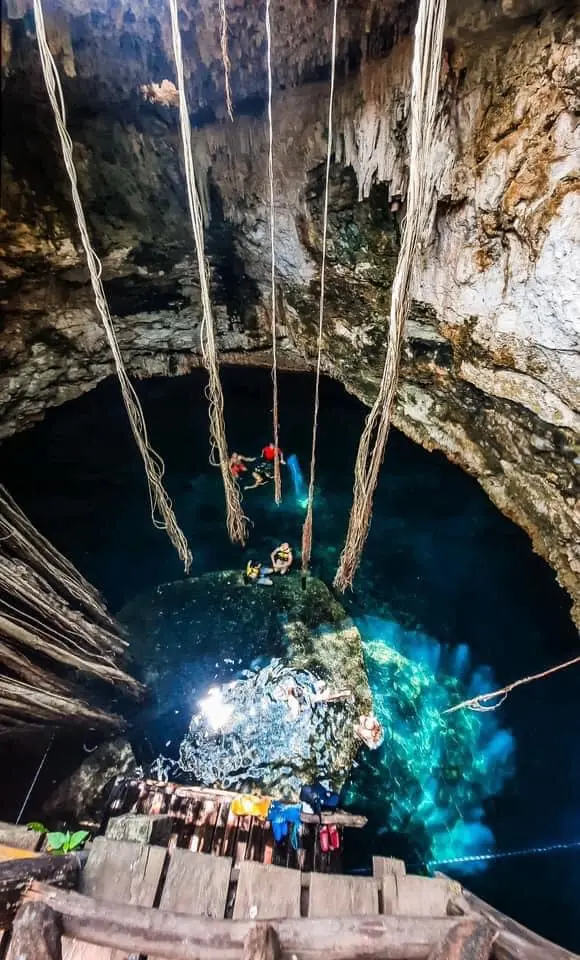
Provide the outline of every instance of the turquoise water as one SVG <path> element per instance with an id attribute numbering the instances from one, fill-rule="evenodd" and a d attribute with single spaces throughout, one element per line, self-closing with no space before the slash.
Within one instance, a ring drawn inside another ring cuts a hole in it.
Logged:
<path id="1" fill-rule="evenodd" d="M 558 662 L 577 648 L 577 633 L 569 618 L 569 604 L 548 567 L 533 554 L 525 534 L 498 513 L 475 482 L 439 455 L 426 452 L 393 431 L 377 494 L 371 532 L 355 588 L 343 601 L 361 627 L 375 707 L 389 734 L 379 752 L 361 755 L 348 789 L 352 804 L 369 815 L 369 829 L 344 851 L 352 870 L 368 869 L 371 854 L 402 855 L 419 866 L 434 859 L 580 840 L 578 743 L 580 734 L 579 675 L 572 671 L 513 694 L 496 715 L 454 714 L 455 720 L 441 728 L 441 709 L 461 694 L 481 691 Z M 0 476 L 36 524 L 104 593 L 113 611 L 143 591 L 181 576 L 180 566 L 166 537 L 151 527 L 146 489 L 114 381 L 105 383 L 89 394 L 50 413 L 42 424 L 6 442 L 0 450 Z M 223 522 L 223 499 L 217 472 L 209 466 L 203 375 L 199 373 L 173 380 L 157 379 L 138 385 L 153 442 L 166 461 L 168 488 L 194 553 L 193 573 L 242 567 L 250 556 L 266 560 L 275 545 L 285 539 L 298 549 L 304 508 L 298 470 L 305 473 L 309 458 L 313 383 L 309 375 L 281 375 L 281 444 L 294 466 L 282 471 L 286 497 L 280 507 L 274 506 L 271 487 L 247 492 L 243 504 L 253 523 L 251 544 L 245 552 L 228 543 Z M 481 863 L 486 868 L 468 878 L 470 887 L 500 908 L 569 947 L 579 949 L 580 853 L 572 851 Z M 348 517 L 354 459 L 365 410 L 336 384 L 323 382 L 314 531 L 313 572 L 329 582 L 333 577 Z M 268 371 L 225 370 L 224 379 L 230 444 L 245 455 L 256 455 L 270 438 L 271 384 Z"/>

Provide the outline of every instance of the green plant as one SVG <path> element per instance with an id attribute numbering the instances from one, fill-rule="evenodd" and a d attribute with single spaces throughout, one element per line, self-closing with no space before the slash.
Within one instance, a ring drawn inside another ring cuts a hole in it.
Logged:
<path id="1" fill-rule="evenodd" d="M 31 822 L 27 824 L 28 829 L 42 833 L 47 833 L 47 851 L 56 854 L 66 854 L 72 852 L 81 848 L 89 837 L 90 832 L 86 830 L 59 832 L 61 831 L 49 832 L 45 826 L 39 822 Z"/>

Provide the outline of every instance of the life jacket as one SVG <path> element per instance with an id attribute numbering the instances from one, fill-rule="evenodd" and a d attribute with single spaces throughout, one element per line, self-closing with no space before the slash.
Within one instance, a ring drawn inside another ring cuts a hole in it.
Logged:
<path id="1" fill-rule="evenodd" d="M 271 799 L 252 795 L 240 795 L 232 801 L 230 809 L 233 815 L 242 816 L 251 816 L 262 819 L 267 819 L 271 804 Z"/>
<path id="2" fill-rule="evenodd" d="M 276 842 L 280 842 L 287 837 L 290 831 L 290 840 L 292 845 L 295 850 L 299 849 L 300 837 L 301 809 L 300 804 L 291 804 L 280 801 L 273 801 L 270 807 L 267 819 L 271 822 L 273 835 Z"/>
<path id="3" fill-rule="evenodd" d="M 246 568 L 246 576 L 252 579 L 259 575 L 261 568 L 260 562 L 248 561 Z"/>
<path id="4" fill-rule="evenodd" d="M 278 548 L 275 553 L 276 558 L 284 561 L 290 559 L 290 550 L 283 548 Z"/>

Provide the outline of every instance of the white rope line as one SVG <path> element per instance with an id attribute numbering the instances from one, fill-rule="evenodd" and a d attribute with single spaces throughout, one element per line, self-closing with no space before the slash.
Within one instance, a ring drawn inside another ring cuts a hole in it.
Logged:
<path id="1" fill-rule="evenodd" d="M 278 396 L 277 357 L 276 279 L 275 242 L 275 213 L 274 190 L 273 153 L 272 90 L 273 85 L 272 67 L 271 16 L 270 17 L 271 0 L 266 0 L 267 71 L 268 75 L 268 164 L 270 219 L 271 284 L 271 319 L 272 353 L 273 409 L 273 441 L 275 449 L 274 464 L 274 497 L 277 504 L 281 503 L 281 483 L 279 453 L 279 419 Z"/>
<path id="2" fill-rule="evenodd" d="M 465 708 L 478 712 L 490 712 L 499 708 L 506 700 L 510 692 L 521 686 L 546 677 L 580 663 L 580 655 L 565 662 L 533 675 L 527 676 L 511 683 L 500 689 L 467 699 L 458 704 L 443 711 L 443 714 L 449 714 Z M 500 697 L 496 703 L 490 702 Z"/>
<path id="3" fill-rule="evenodd" d="M 181 38 L 178 15 L 177 0 L 169 0 L 171 18 L 172 40 L 179 92 L 179 114 L 188 203 L 197 256 L 202 308 L 202 318 L 200 334 L 202 358 L 209 377 L 206 393 L 209 403 L 210 441 L 211 447 L 210 462 L 220 467 L 226 500 L 226 521 L 231 540 L 244 545 L 247 535 L 247 520 L 242 511 L 239 487 L 230 471 L 224 419 L 224 402 L 220 379 L 210 294 L 208 270 L 205 253 L 202 209 L 195 176 L 191 139 L 191 128 L 187 100 Z"/>
<path id="4" fill-rule="evenodd" d="M 192 558 L 187 541 L 177 523 L 170 499 L 162 483 L 165 468 L 163 461 L 150 445 L 144 415 L 138 398 L 126 372 L 102 283 L 102 265 L 91 244 L 84 212 L 79 192 L 73 153 L 73 144 L 67 129 L 64 96 L 57 68 L 48 45 L 41 0 L 33 0 L 35 26 L 43 75 L 61 144 L 63 158 L 70 182 L 72 197 L 81 239 L 85 254 L 96 304 L 114 360 L 115 368 L 132 431 L 145 467 L 149 493 L 152 519 L 155 527 L 166 531 L 184 564 L 185 570 L 189 570 Z"/>
<path id="5" fill-rule="evenodd" d="M 333 111 L 336 65 L 338 0 L 334 0 L 331 54 L 331 72 L 328 114 L 328 131 L 322 237 L 322 255 L 320 281 L 319 316 L 317 346 L 317 359 L 316 370 L 310 470 L 307 510 L 303 527 L 302 542 L 302 570 L 305 574 L 309 567 L 312 545 L 312 533 L 318 422 L 320 402 L 319 396 L 320 386 L 323 327 L 324 318 L 325 286 L 330 175 L 333 139 Z"/>
<path id="6" fill-rule="evenodd" d="M 229 118 L 232 122 L 234 118 L 230 80 L 230 75 L 231 65 L 228 48 L 228 26 L 225 0 L 219 0 L 219 6 L 221 25 L 220 37 L 222 57 L 224 68 L 224 77 L 226 106 Z"/>
<path id="7" fill-rule="evenodd" d="M 352 584 L 367 537 L 372 515 L 373 499 L 384 454 L 397 389 L 403 331 L 409 310 L 411 282 L 416 253 L 424 236 L 434 200 L 434 173 L 432 163 L 438 90 L 446 12 L 446 0 L 420 0 L 416 26 L 412 66 L 409 177 L 406 218 L 403 225 L 401 244 L 392 290 L 389 330 L 384 368 L 377 398 L 367 417 L 360 441 L 355 468 L 353 499 L 347 534 L 334 582 L 336 588 L 343 591 Z"/>

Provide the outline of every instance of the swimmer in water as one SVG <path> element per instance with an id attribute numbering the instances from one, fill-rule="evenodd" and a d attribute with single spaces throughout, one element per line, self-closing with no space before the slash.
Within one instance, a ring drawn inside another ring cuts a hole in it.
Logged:
<path id="1" fill-rule="evenodd" d="M 252 458 L 246 457 L 234 451 L 231 455 L 229 462 L 230 473 L 236 478 L 247 471 L 246 463 L 254 462 L 256 458 Z"/>
<path id="2" fill-rule="evenodd" d="M 361 715 L 359 718 L 359 723 L 354 725 L 354 730 L 356 735 L 369 749 L 374 750 L 380 747 L 384 738 L 384 732 L 382 727 L 375 715 L 372 714 L 368 715 Z"/>
<path id="3" fill-rule="evenodd" d="M 285 462 L 282 450 L 271 442 L 262 449 L 262 459 L 273 464 L 277 454 L 280 464 L 285 465 Z"/>
<path id="4" fill-rule="evenodd" d="M 271 561 L 274 573 L 285 575 L 291 568 L 293 561 L 293 554 L 289 543 L 285 542 L 276 547 L 271 556 Z"/>
<path id="5" fill-rule="evenodd" d="M 255 483 L 244 486 L 244 490 L 250 490 L 264 485 L 270 482 L 271 478 L 266 473 L 261 466 L 252 471 L 252 477 Z"/>
<path id="6" fill-rule="evenodd" d="M 244 575 L 245 582 L 250 584 L 267 585 L 272 585 L 273 582 L 269 576 L 272 572 L 271 568 L 264 567 L 260 562 L 251 560 L 248 561 Z"/>

